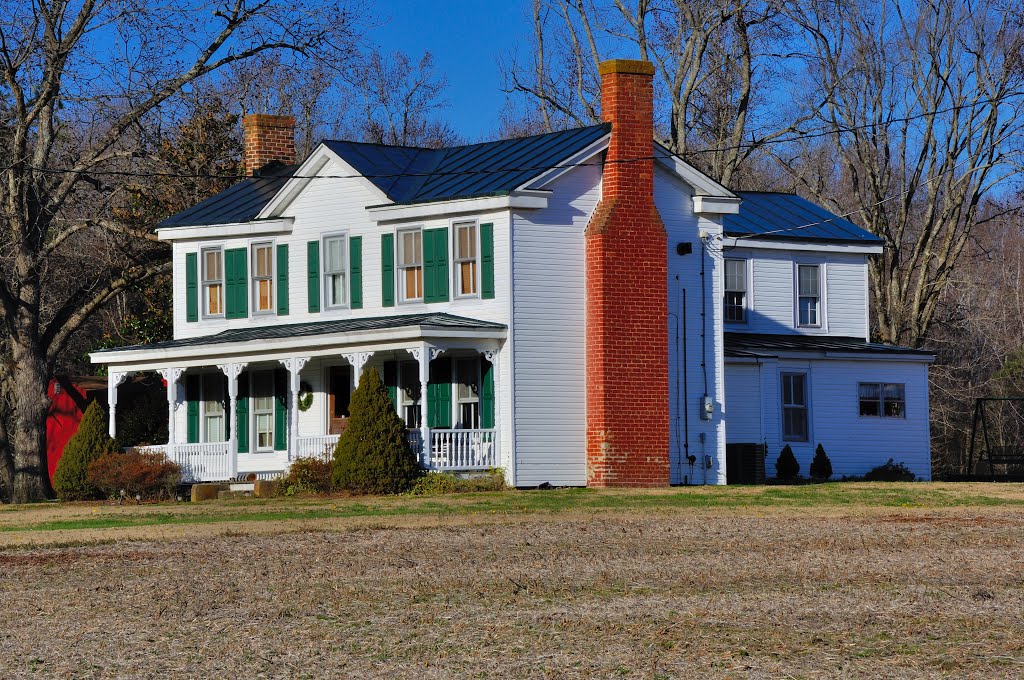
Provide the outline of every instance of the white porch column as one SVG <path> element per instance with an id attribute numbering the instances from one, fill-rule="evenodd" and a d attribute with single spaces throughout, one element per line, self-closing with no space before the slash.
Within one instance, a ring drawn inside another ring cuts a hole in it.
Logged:
<path id="1" fill-rule="evenodd" d="M 121 383 L 128 377 L 129 373 L 125 372 L 109 372 L 107 389 L 108 391 L 108 433 L 111 438 L 116 438 L 116 415 L 117 393 L 117 387 Z"/>
<path id="2" fill-rule="evenodd" d="M 246 363 L 233 363 L 217 365 L 227 378 L 228 385 L 229 407 L 227 416 L 228 420 L 227 427 L 230 434 L 228 442 L 229 452 L 229 474 L 232 479 L 236 478 L 238 473 L 238 437 L 237 416 L 238 378 L 247 365 Z"/>
<path id="3" fill-rule="evenodd" d="M 168 459 L 174 460 L 174 448 L 176 441 L 176 418 L 177 402 L 179 381 L 184 372 L 184 368 L 165 368 L 159 370 L 161 377 L 166 381 L 166 385 L 168 405 L 168 441 L 165 454 Z"/>
<path id="4" fill-rule="evenodd" d="M 427 417 L 427 394 L 430 362 L 441 351 L 428 344 L 424 343 L 419 347 L 410 350 L 411 355 L 418 361 L 420 386 L 421 390 L 419 402 L 421 414 L 420 432 L 421 442 L 420 462 L 422 467 L 427 467 L 431 460 L 432 446 Z"/>
<path id="5" fill-rule="evenodd" d="M 298 441 L 298 394 L 300 386 L 300 372 L 304 365 L 309 361 L 309 357 L 294 357 L 281 360 L 281 362 L 289 373 L 289 415 L 288 452 L 288 461 L 294 460 L 297 455 Z"/>

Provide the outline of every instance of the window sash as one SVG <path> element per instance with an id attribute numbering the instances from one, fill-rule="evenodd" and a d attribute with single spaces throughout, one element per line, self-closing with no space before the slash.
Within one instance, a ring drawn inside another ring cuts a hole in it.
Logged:
<path id="1" fill-rule="evenodd" d="M 405 230 L 398 233 L 399 250 L 398 255 L 398 267 L 400 271 L 401 290 L 403 301 L 423 300 L 423 234 L 421 229 L 415 230 Z"/>
<path id="2" fill-rule="evenodd" d="M 200 388 L 202 396 L 203 430 L 203 441 L 209 443 L 222 442 L 226 440 L 225 425 L 224 390 L 219 375 L 214 374 L 204 375 L 201 378 Z"/>
<path id="3" fill-rule="evenodd" d="M 809 441 L 809 417 L 807 401 L 807 395 L 806 374 L 791 373 L 781 375 L 782 389 L 783 415 L 783 439 L 787 441 Z"/>
<path id="4" fill-rule="evenodd" d="M 863 417 L 906 418 L 905 389 L 905 384 L 897 383 L 859 383 L 858 388 L 859 415 Z"/>
<path id="5" fill-rule="evenodd" d="M 417 428 L 421 426 L 421 384 L 419 378 L 419 364 L 414 361 L 404 361 L 399 364 L 399 383 L 398 396 L 400 412 L 408 428 Z"/>
<path id="6" fill-rule="evenodd" d="M 255 434 L 256 451 L 269 451 L 274 449 L 274 403 L 275 397 L 273 371 L 259 371 L 253 373 L 251 386 L 253 399 L 253 426 Z"/>
<path id="7" fill-rule="evenodd" d="M 213 249 L 203 249 L 201 254 L 202 263 L 203 315 L 209 317 L 224 316 L 224 278 L 223 251 L 220 247 Z"/>
<path id="8" fill-rule="evenodd" d="M 327 307 L 343 307 L 348 303 L 347 284 L 348 279 L 347 252 L 347 236 L 332 236 L 324 239 L 324 272 L 326 299 Z"/>
<path id="9" fill-rule="evenodd" d="M 800 326 L 820 326 L 820 265 L 798 265 L 798 310 Z"/>
<path id="10" fill-rule="evenodd" d="M 254 306 L 256 312 L 274 312 L 273 283 L 273 245 L 269 243 L 253 244 L 252 251 L 252 261 Z"/>
<path id="11" fill-rule="evenodd" d="M 458 296 L 475 296 L 477 291 L 478 254 L 477 241 L 477 226 L 475 222 L 459 223 L 454 224 L 455 238 L 455 256 L 456 290 Z"/>

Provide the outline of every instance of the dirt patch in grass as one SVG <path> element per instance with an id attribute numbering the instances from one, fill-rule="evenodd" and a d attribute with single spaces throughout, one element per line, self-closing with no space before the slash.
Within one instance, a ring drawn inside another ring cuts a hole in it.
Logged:
<path id="1" fill-rule="evenodd" d="M 95 545 L 0 549 L 0 656 L 4 677 L 379 677 L 402 678 L 505 677 L 1020 677 L 1024 669 L 1024 510 L 1015 504 L 931 507 L 824 504 L 796 509 L 756 506 L 574 509 L 496 513 L 459 512 L 127 527 L 73 531 L 18 531 L 3 536 L 84 538 L 98 531 Z M 158 532 L 144 541 L 134 532 Z"/>

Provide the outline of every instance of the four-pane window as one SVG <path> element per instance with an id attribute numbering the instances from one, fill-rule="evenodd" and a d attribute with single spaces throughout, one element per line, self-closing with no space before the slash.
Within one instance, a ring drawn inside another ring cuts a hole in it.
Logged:
<path id="1" fill-rule="evenodd" d="M 820 326 L 820 265 L 798 265 L 798 310 L 800 326 Z"/>
<path id="2" fill-rule="evenodd" d="M 202 254 L 202 280 L 203 312 L 205 316 L 222 316 L 224 312 L 224 287 L 223 264 L 223 251 L 219 248 L 203 249 Z"/>
<path id="3" fill-rule="evenodd" d="M 273 288 L 273 247 L 271 243 L 260 243 L 252 245 L 252 261 L 254 308 L 257 313 L 274 311 Z"/>
<path id="4" fill-rule="evenodd" d="M 274 383 L 272 371 L 258 371 L 253 374 L 253 415 L 256 437 L 256 451 L 272 451 L 274 447 Z"/>
<path id="5" fill-rule="evenodd" d="M 324 271 L 327 303 L 327 307 L 341 307 L 347 304 L 346 287 L 347 276 L 346 255 L 346 236 L 334 236 L 325 239 Z"/>
<path id="6" fill-rule="evenodd" d="M 398 231 L 399 248 L 398 257 L 399 278 L 402 297 L 402 301 L 414 301 L 423 299 L 423 235 L 421 229 Z"/>
<path id="7" fill-rule="evenodd" d="M 808 441 L 808 410 L 806 374 L 800 373 L 785 373 L 781 375 L 783 411 L 783 440 L 788 441 Z"/>
<path id="8" fill-rule="evenodd" d="M 461 296 L 475 296 L 477 292 L 477 230 L 475 221 L 454 224 L 455 238 L 455 255 L 456 295 Z"/>
<path id="9" fill-rule="evenodd" d="M 746 260 L 738 259 L 725 259 L 725 281 L 724 318 L 726 322 L 737 323 L 745 323 L 747 285 L 746 277 L 747 265 Z"/>
<path id="10" fill-rule="evenodd" d="M 226 441 L 224 397 L 224 376 L 219 374 L 204 374 L 201 380 L 203 395 L 203 424 L 205 436 L 203 440 L 209 443 Z"/>
<path id="11" fill-rule="evenodd" d="M 859 416 L 869 417 L 906 418 L 905 392 L 905 385 L 896 383 L 860 383 L 858 387 L 859 395 Z"/>

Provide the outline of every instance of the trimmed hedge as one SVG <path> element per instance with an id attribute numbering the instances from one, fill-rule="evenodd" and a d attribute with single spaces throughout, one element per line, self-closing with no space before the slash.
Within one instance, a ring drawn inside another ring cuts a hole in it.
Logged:
<path id="1" fill-rule="evenodd" d="M 777 479 L 782 480 L 789 481 L 797 479 L 799 475 L 800 467 L 790 446 L 787 443 L 782 450 L 775 464 Z"/>
<path id="2" fill-rule="evenodd" d="M 831 462 L 820 442 L 816 447 L 815 455 L 810 466 L 810 475 L 813 479 L 826 480 L 832 476 L 833 470 Z"/>

